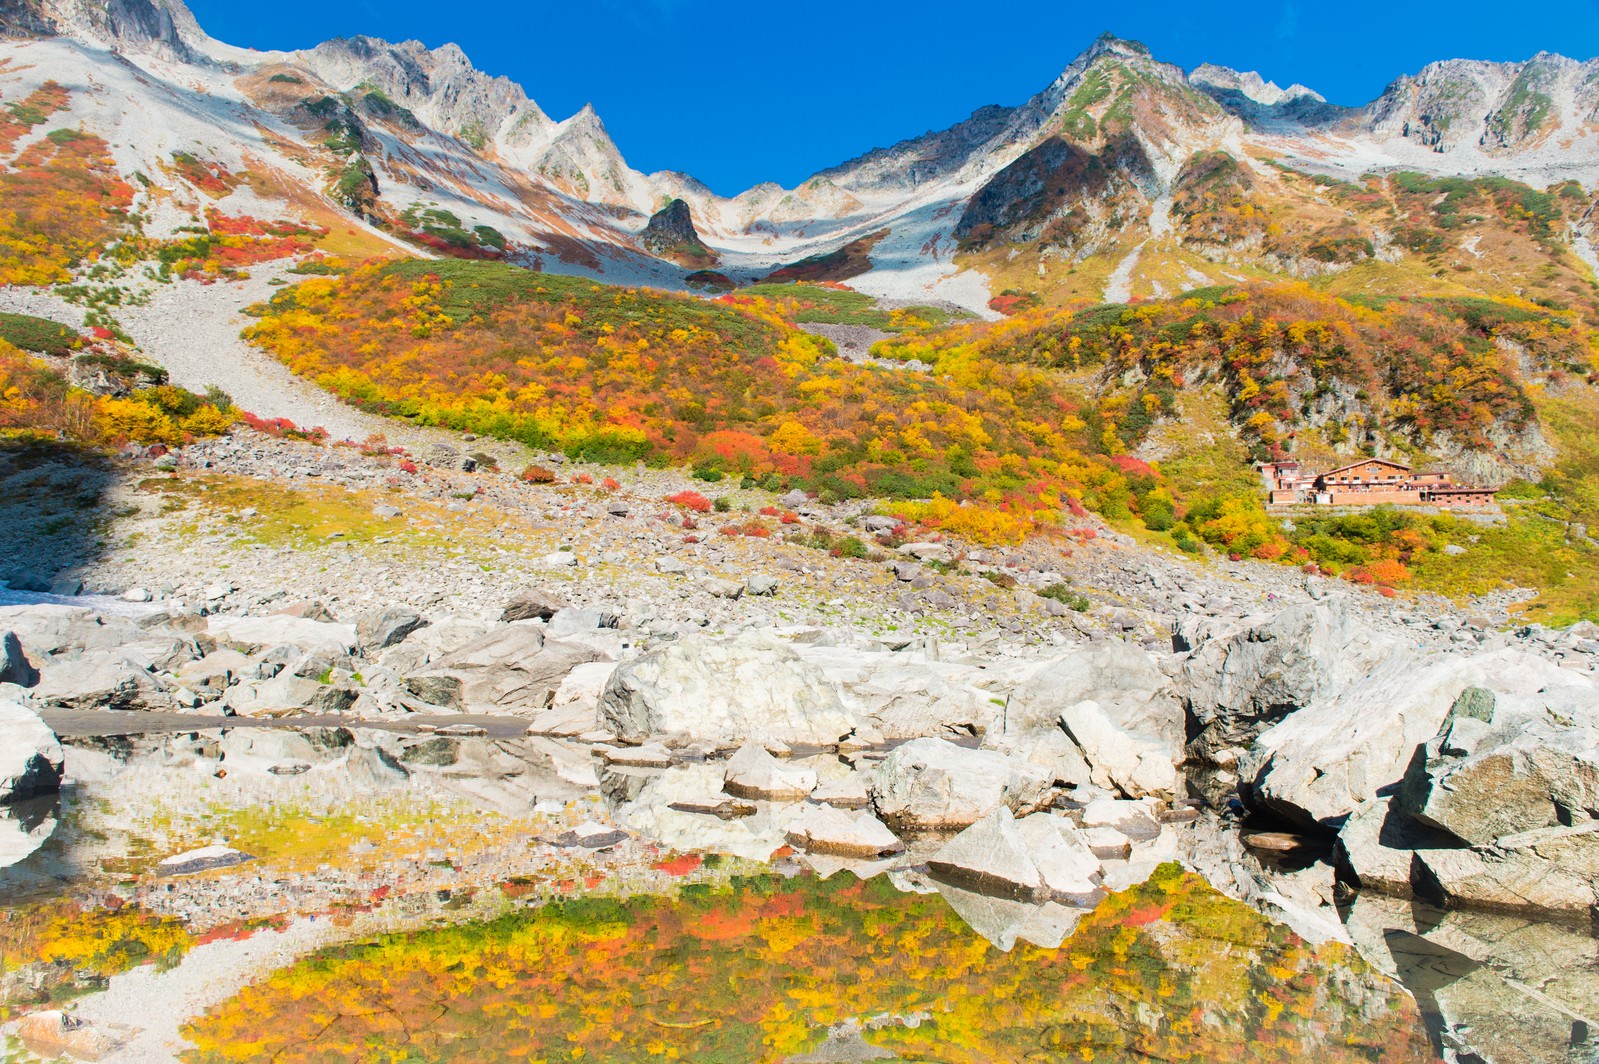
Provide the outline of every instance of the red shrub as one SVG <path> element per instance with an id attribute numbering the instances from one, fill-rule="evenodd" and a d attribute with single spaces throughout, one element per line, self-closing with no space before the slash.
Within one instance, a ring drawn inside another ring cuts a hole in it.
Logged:
<path id="1" fill-rule="evenodd" d="M 528 465 L 520 475 L 520 479 L 527 483 L 544 485 L 556 483 L 557 478 L 555 472 L 545 467 L 537 465 Z"/>
<path id="2" fill-rule="evenodd" d="M 701 494 L 691 490 L 687 490 L 667 497 L 665 501 L 697 513 L 706 513 L 711 511 L 712 507 L 711 501 Z"/>

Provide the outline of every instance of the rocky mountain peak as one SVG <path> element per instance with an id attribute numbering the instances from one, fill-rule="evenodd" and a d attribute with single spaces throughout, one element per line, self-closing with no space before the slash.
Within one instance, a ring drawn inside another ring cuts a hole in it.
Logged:
<path id="1" fill-rule="evenodd" d="M 1293 100 L 1308 98 L 1325 104 L 1325 98 L 1302 84 L 1293 84 L 1285 90 L 1254 71 L 1242 72 L 1207 63 L 1200 66 L 1188 75 L 1190 83 L 1204 90 L 1236 91 L 1249 100 L 1266 107 L 1276 107 Z"/>
<path id="2" fill-rule="evenodd" d="M 0 35 L 20 37 L 47 36 L 56 33 L 55 23 L 45 15 L 39 0 L 0 0 Z"/>
<path id="3" fill-rule="evenodd" d="M 519 85 L 507 78 L 490 76 L 476 69 L 459 46 L 450 43 L 431 50 L 419 41 L 392 43 L 376 38 L 360 36 L 329 41 L 300 54 L 307 66 L 329 85 L 347 91 L 363 85 L 377 89 L 435 129 L 455 135 L 471 133 L 475 139 L 490 140 L 502 131 L 531 125 L 540 136 L 550 122 Z"/>
<path id="4" fill-rule="evenodd" d="M 1284 89 L 1253 71 L 1243 72 L 1212 64 L 1202 64 L 1188 75 L 1188 83 L 1250 126 L 1276 131 L 1297 127 L 1326 125 L 1347 115 L 1348 110 L 1327 103 L 1323 96 L 1303 85 L 1294 84 Z"/>
<path id="5" fill-rule="evenodd" d="M 206 39 L 196 20 L 182 0 L 44 0 L 38 11 L 39 16 L 54 22 L 57 31 L 120 51 L 149 52 L 184 61 L 195 61 L 201 57 L 194 46 Z"/>

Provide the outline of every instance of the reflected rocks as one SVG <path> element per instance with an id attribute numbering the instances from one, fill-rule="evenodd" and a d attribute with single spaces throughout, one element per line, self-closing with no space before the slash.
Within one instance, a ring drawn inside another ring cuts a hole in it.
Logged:
<path id="1" fill-rule="evenodd" d="M 1073 907 L 1053 902 L 1038 904 L 979 892 L 944 882 L 937 882 L 937 891 L 969 928 L 1003 952 L 1010 952 L 1019 940 L 1046 949 L 1057 949 L 1092 909 Z"/>
<path id="2" fill-rule="evenodd" d="M 1599 943 L 1587 929 L 1533 921 L 1515 916 L 1439 910 L 1394 899 L 1361 894 L 1346 910 L 1347 926 L 1363 954 L 1414 991 L 1442 1052 L 1462 1060 L 1489 1060 L 1499 1064 L 1540 1064 L 1551 1061 L 1590 1061 L 1599 1056 Z"/>
<path id="3" fill-rule="evenodd" d="M 50 795 L 0 806 L 0 871 L 20 864 L 43 847 L 56 829 L 60 810 L 59 796 Z"/>

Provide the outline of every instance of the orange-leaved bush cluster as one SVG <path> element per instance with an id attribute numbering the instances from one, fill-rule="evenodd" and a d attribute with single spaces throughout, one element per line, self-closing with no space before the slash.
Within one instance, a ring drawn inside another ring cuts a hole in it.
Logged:
<path id="1" fill-rule="evenodd" d="M 60 371 L 0 340 L 0 438 L 64 438 L 87 444 L 114 445 L 129 442 L 178 446 L 197 438 L 225 433 L 236 422 L 237 414 L 224 398 L 202 397 L 168 384 L 136 389 L 121 397 L 95 395 L 72 386 Z"/>

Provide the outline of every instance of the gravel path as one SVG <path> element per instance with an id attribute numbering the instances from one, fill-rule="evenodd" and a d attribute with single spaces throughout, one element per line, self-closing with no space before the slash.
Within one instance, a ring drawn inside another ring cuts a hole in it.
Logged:
<path id="1" fill-rule="evenodd" d="M 103 1029 L 130 1028 L 135 1032 L 124 1045 L 102 1058 L 105 1064 L 170 1064 L 189 1046 L 181 1033 L 183 1024 L 230 997 L 258 977 L 291 964 L 301 956 L 338 939 L 343 932 L 329 921 L 300 920 L 281 931 L 262 931 L 243 941 L 220 941 L 193 948 L 177 967 L 164 972 L 149 964 L 112 977 L 105 992 L 81 1000 L 73 1014 Z"/>
<path id="2" fill-rule="evenodd" d="M 247 281 L 206 285 L 192 280 L 155 287 L 147 306 L 118 308 L 117 318 L 142 351 L 169 371 L 172 382 L 198 392 L 213 384 L 228 392 L 240 408 L 264 417 L 285 417 L 304 427 L 324 427 L 335 438 L 362 439 L 375 432 L 386 432 L 389 426 L 381 419 L 349 408 L 324 391 L 294 376 L 287 368 L 241 339 L 239 333 L 250 321 L 242 313 L 243 308 L 268 299 L 275 288 L 269 284 L 282 270 L 260 269 Z"/>

